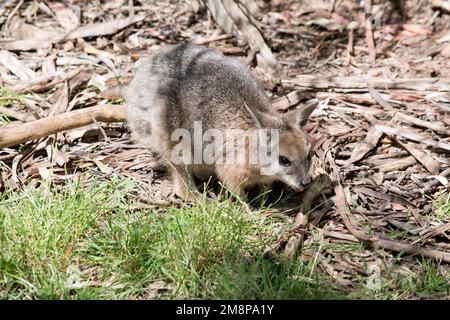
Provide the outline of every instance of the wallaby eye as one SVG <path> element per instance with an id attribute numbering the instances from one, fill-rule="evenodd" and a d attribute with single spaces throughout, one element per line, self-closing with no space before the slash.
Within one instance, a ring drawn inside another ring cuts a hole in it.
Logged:
<path id="1" fill-rule="evenodd" d="M 287 158 L 283 156 L 279 156 L 279 163 L 284 166 L 290 166 L 291 164 L 291 163 L 288 158 Z"/>

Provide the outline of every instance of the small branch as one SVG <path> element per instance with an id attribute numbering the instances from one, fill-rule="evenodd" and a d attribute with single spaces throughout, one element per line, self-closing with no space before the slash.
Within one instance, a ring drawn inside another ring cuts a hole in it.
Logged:
<path id="1" fill-rule="evenodd" d="M 354 33 L 353 29 L 352 29 L 348 31 L 348 36 L 347 51 L 348 63 L 352 62 L 351 61 L 351 59 L 354 53 Z"/>
<path id="2" fill-rule="evenodd" d="M 323 90 L 335 89 L 335 91 L 345 91 L 370 92 L 367 83 L 371 83 L 374 89 L 386 91 L 387 90 L 404 90 L 427 91 L 450 92 L 450 81 L 448 80 L 432 78 L 414 79 L 398 79 L 394 80 L 378 78 L 364 77 L 325 77 L 310 75 L 300 75 L 295 78 L 282 80 L 282 84 L 293 85 L 296 87 L 301 88 Z"/>
<path id="3" fill-rule="evenodd" d="M 10 147 L 18 144 L 48 136 L 59 132 L 76 128 L 94 123 L 94 119 L 98 121 L 110 123 L 111 122 L 119 122 L 126 121 L 126 106 L 104 105 L 92 107 L 77 110 L 21 124 L 14 124 L 0 127 L 0 148 Z"/>
<path id="4" fill-rule="evenodd" d="M 396 160 L 396 161 L 385 163 L 374 167 L 375 170 L 379 170 L 381 172 L 388 172 L 404 170 L 415 164 L 416 164 L 416 159 L 412 156 L 408 156 L 408 157 Z"/>
<path id="5" fill-rule="evenodd" d="M 371 64 L 375 64 L 376 60 L 376 51 L 374 37 L 371 23 L 370 19 L 366 19 L 365 15 L 363 13 L 363 19 L 365 27 L 366 36 L 366 40 L 368 47 L 369 52 L 369 56 Z M 372 2 L 371 0 L 367 0 L 365 12 L 370 14 L 371 5 L 372 7 Z"/>
<path id="6" fill-rule="evenodd" d="M 371 239 L 372 246 L 376 248 L 380 248 L 396 252 L 402 252 L 407 254 L 416 255 L 420 255 L 440 261 L 450 263 L 450 253 L 437 250 L 432 248 L 428 248 L 420 247 L 403 242 L 387 239 L 379 235 L 377 235 Z"/>
<path id="7" fill-rule="evenodd" d="M 230 39 L 231 38 L 233 38 L 233 35 L 227 34 L 224 34 L 220 35 L 214 35 L 210 37 L 201 39 L 194 41 L 194 44 L 199 45 L 205 45 L 213 42 Z"/>

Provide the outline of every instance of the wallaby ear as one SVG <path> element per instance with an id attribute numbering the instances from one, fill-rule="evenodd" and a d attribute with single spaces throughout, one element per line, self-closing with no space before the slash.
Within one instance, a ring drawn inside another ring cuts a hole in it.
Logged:
<path id="1" fill-rule="evenodd" d="M 245 102 L 244 101 L 244 105 L 249 113 L 252 117 L 257 127 L 260 129 L 264 127 L 278 127 L 282 125 L 283 123 L 281 118 L 280 117 L 271 115 L 267 113 L 262 112 L 258 110 L 251 110 Z"/>
<path id="2" fill-rule="evenodd" d="M 289 111 L 282 116 L 284 122 L 289 123 L 296 126 L 303 127 L 304 127 L 309 119 L 309 118 L 312 113 L 316 108 L 318 105 L 318 103 L 313 103 L 311 104 L 302 106 L 298 109 L 292 110 L 294 111 Z"/>
<path id="3" fill-rule="evenodd" d="M 281 128 L 283 125 L 283 120 L 278 116 L 271 115 L 271 114 L 259 111 L 254 111 L 254 115 L 257 120 L 256 120 L 260 128 L 266 127 L 275 128 Z"/>

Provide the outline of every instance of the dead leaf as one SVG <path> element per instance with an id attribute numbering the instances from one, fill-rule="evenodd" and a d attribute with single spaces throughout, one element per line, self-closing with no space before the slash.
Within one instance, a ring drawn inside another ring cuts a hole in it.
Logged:
<path id="1" fill-rule="evenodd" d="M 402 24 L 401 26 L 404 31 L 408 32 L 413 36 L 421 35 L 425 35 L 432 34 L 432 32 L 430 28 L 424 25 L 414 24 Z"/>
<path id="2" fill-rule="evenodd" d="M 325 29 L 330 31 L 343 30 L 345 29 L 345 26 L 339 23 L 332 19 L 322 18 L 318 19 L 312 20 L 306 22 L 306 26 L 311 27 L 317 26 Z"/>
<path id="3" fill-rule="evenodd" d="M 58 97 L 57 98 L 47 115 L 48 116 L 53 116 L 57 114 L 64 113 L 67 109 L 69 101 L 69 90 L 68 83 L 69 82 L 65 81 L 63 86 L 56 92 L 54 96 Z"/>
<path id="4" fill-rule="evenodd" d="M 110 174 L 114 172 L 114 170 L 110 167 L 102 162 L 102 161 L 98 159 L 93 159 L 94 163 L 95 163 L 102 173 L 106 174 Z"/>
<path id="5" fill-rule="evenodd" d="M 89 37 L 98 36 L 102 36 L 114 34 L 123 29 L 131 25 L 139 22 L 145 19 L 145 16 L 137 16 L 131 17 L 124 19 L 119 19 L 111 21 L 89 25 L 81 27 L 69 33 L 66 37 L 66 39 L 72 39 Z"/>
<path id="6" fill-rule="evenodd" d="M 22 80 L 28 80 L 35 77 L 35 72 L 33 71 L 24 64 L 17 59 L 17 56 L 7 51 L 1 49 L 0 54 L 0 63 L 11 72 L 21 79 Z"/>
<path id="7" fill-rule="evenodd" d="M 47 47 L 51 45 L 53 41 L 49 40 L 43 40 L 36 38 L 29 38 L 31 39 L 19 40 L 6 40 L 0 39 L 0 49 L 3 49 L 11 51 L 27 51 L 39 49 Z"/>
<path id="8" fill-rule="evenodd" d="M 445 187 L 450 187 L 450 183 L 447 178 L 439 175 L 433 175 L 435 176 L 431 176 L 436 179 Z"/>
<path id="9" fill-rule="evenodd" d="M 397 139 L 397 142 L 406 150 L 417 160 L 425 166 L 425 167 L 430 173 L 434 174 L 438 174 L 440 170 L 440 164 L 436 161 L 424 151 L 418 149 L 413 147 L 412 145 L 401 139 Z"/>
<path id="10" fill-rule="evenodd" d="M 47 145 L 45 149 L 46 149 L 47 155 L 50 160 L 55 162 L 61 167 L 66 163 L 69 161 L 69 157 L 67 155 L 56 148 L 52 147 L 51 145 Z"/>
<path id="11" fill-rule="evenodd" d="M 378 144 L 379 140 L 383 134 L 383 132 L 378 130 L 376 127 L 371 127 L 367 133 L 366 137 L 363 141 L 359 142 L 357 146 L 354 149 L 351 156 L 346 162 L 347 164 L 351 164 L 356 162 L 360 160 Z"/>
<path id="12" fill-rule="evenodd" d="M 288 241 L 283 252 L 280 257 L 280 260 L 285 261 L 287 261 L 295 259 L 296 255 L 297 252 L 301 244 L 302 238 L 303 238 L 301 234 L 297 234 L 292 236 L 291 236 Z"/>
<path id="13" fill-rule="evenodd" d="M 413 102 L 424 98 L 420 97 L 422 96 L 410 94 L 404 93 L 391 93 L 391 97 L 394 101 L 395 100 L 406 102 Z"/>
<path id="14" fill-rule="evenodd" d="M 393 203 L 392 206 L 393 209 L 397 211 L 406 211 L 407 208 L 404 206 L 398 203 Z"/>
<path id="15" fill-rule="evenodd" d="M 57 38 L 62 36 L 62 34 L 56 30 L 53 30 L 49 28 L 43 29 L 33 25 L 20 21 L 20 22 L 14 31 L 15 40 L 33 40 L 33 39 L 42 41 Z"/>
<path id="16" fill-rule="evenodd" d="M 300 212 L 296 215 L 295 220 L 293 225 L 293 229 L 302 228 L 306 227 L 308 223 L 308 216 L 304 214 L 301 212 Z"/>

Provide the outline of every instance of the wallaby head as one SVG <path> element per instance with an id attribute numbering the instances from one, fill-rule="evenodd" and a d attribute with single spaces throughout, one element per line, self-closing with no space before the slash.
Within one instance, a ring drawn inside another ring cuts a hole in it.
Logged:
<path id="1" fill-rule="evenodd" d="M 272 159 L 268 173 L 272 181 L 280 181 L 297 191 L 303 191 L 304 187 L 310 182 L 310 168 L 315 140 L 302 130 L 316 106 L 317 105 L 310 105 L 299 109 L 278 115 L 274 115 L 262 114 L 256 115 L 259 121 L 258 125 L 262 127 L 269 127 L 275 128 L 278 132 L 278 157 Z"/>

